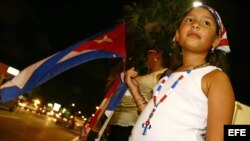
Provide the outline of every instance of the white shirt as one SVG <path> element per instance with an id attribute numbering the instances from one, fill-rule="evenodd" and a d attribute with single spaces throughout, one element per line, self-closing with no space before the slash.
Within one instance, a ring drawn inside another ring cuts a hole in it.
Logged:
<path id="1" fill-rule="evenodd" d="M 150 121 L 151 125 L 151 128 L 146 130 L 147 131 L 146 136 L 142 134 L 145 128 L 141 125 L 147 120 L 154 106 L 153 100 L 151 99 L 139 117 L 132 131 L 129 141 L 193 141 L 204 141 L 204 135 L 206 131 L 208 110 L 207 103 L 207 98 L 203 92 L 201 86 L 201 81 L 203 76 L 208 73 L 217 68 L 213 66 L 207 66 L 207 67 L 195 69 L 191 73 L 187 75 L 181 80 L 177 84 L 170 94 L 156 109 L 153 116 Z M 179 76 L 187 72 L 175 72 L 169 78 L 163 77 L 168 81 L 163 85 L 162 89 L 157 96 L 157 101 L 168 91 L 173 83 L 177 80 Z M 159 84 L 154 89 L 154 93 Z"/>

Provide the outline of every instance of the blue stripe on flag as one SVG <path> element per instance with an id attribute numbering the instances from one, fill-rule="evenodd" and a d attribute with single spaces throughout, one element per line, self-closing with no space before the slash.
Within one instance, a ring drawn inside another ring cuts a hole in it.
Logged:
<path id="1" fill-rule="evenodd" d="M 116 58 L 116 57 L 120 58 L 122 57 L 118 55 L 114 57 L 114 54 L 109 52 L 99 50 L 95 50 L 97 51 L 88 52 L 74 57 L 70 59 L 64 61 L 57 64 L 54 64 L 54 65 L 49 71 L 46 67 L 47 65 L 39 67 L 32 75 L 29 80 L 26 84 L 23 89 L 25 91 L 27 91 L 34 88 L 34 87 L 38 86 L 43 83 L 52 78 L 52 77 L 78 65 L 89 61 L 106 58 Z M 50 63 L 50 62 L 48 63 L 49 65 Z M 46 70 L 48 71 L 45 71 Z"/>
<path id="2" fill-rule="evenodd" d="M 115 93 L 114 97 L 112 99 L 109 104 L 107 108 L 107 110 L 113 110 L 117 107 L 125 93 L 127 89 L 127 85 L 123 82 L 121 81 L 116 90 Z"/>

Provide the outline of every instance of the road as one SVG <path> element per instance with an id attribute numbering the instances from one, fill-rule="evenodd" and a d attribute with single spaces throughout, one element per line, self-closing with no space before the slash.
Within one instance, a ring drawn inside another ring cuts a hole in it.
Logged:
<path id="1" fill-rule="evenodd" d="M 77 138 L 80 133 L 79 130 L 74 129 L 74 130 L 63 127 L 56 125 L 52 119 L 44 115 L 40 115 L 22 110 L 24 109 L 17 108 L 15 112 L 11 112 L 4 110 L 0 109 L 0 141 L 77 141 Z"/>

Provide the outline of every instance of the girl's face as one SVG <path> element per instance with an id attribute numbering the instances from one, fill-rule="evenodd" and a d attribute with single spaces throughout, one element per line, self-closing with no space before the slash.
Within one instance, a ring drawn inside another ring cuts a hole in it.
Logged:
<path id="1" fill-rule="evenodd" d="M 216 47 L 219 42 L 219 37 L 216 33 L 217 26 L 215 21 L 213 17 L 210 12 L 206 9 L 201 7 L 196 7 L 198 8 L 193 8 L 183 19 L 179 28 L 176 32 L 176 38 L 183 50 L 191 50 L 197 52 L 208 52 L 212 46 Z"/>

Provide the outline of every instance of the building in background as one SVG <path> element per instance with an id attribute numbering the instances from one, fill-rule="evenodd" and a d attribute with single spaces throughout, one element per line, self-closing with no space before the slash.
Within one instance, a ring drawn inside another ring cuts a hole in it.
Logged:
<path id="1" fill-rule="evenodd" d="M 0 63 L 0 87 L 6 80 L 10 79 L 15 76 L 19 74 L 20 71 L 17 69 L 5 64 L 1 62 Z"/>
<path id="2" fill-rule="evenodd" d="M 15 76 L 19 74 L 20 71 L 19 70 L 12 67 L 1 62 L 0 63 L 0 86 Z M 13 112 L 15 109 L 17 105 L 17 99 L 16 99 L 2 103 L 4 102 L 1 102 L 1 96 L 0 99 L 0 108 L 3 109 L 10 110 L 8 111 Z"/>

